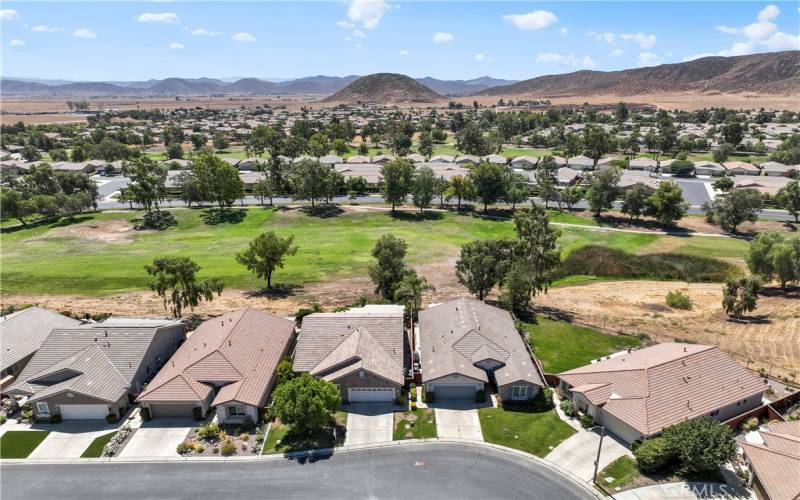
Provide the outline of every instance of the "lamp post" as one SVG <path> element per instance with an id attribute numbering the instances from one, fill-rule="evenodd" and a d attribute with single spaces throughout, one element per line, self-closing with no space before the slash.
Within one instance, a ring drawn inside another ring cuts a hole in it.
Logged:
<path id="1" fill-rule="evenodd" d="M 600 439 L 598 446 L 596 459 L 594 463 L 593 483 L 596 484 L 597 482 L 597 477 L 602 446 L 603 441 L 605 433 L 605 426 L 599 426 L 601 430 Z M 597 426 L 593 427 L 596 428 Z"/>

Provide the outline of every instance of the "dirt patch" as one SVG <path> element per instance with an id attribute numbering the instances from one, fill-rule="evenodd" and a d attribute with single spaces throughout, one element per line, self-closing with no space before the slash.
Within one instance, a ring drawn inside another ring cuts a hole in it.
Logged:
<path id="1" fill-rule="evenodd" d="M 630 334 L 645 333 L 658 343 L 680 339 L 703 344 L 717 345 L 751 368 L 764 368 L 774 375 L 791 377 L 791 373 L 800 374 L 800 293 L 796 292 L 787 296 L 779 292 L 760 296 L 757 310 L 752 313 L 749 321 L 738 322 L 730 321 L 721 309 L 722 288 L 720 284 L 688 284 L 672 282 L 636 281 L 608 282 L 554 288 L 535 299 L 536 305 L 588 325 L 611 331 Z M 666 307 L 665 298 L 667 291 L 680 290 L 691 298 L 693 305 L 692 310 L 679 310 Z"/>
<path id="2" fill-rule="evenodd" d="M 70 236 L 77 237 L 89 241 L 96 241 L 106 243 L 124 244 L 133 242 L 133 227 L 129 221 L 121 220 L 100 220 L 89 223 L 72 225 L 55 229 L 46 234 L 44 238 Z"/>

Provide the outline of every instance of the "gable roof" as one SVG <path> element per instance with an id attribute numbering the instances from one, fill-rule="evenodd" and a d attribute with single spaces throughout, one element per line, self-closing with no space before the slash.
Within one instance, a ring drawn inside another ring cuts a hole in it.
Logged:
<path id="1" fill-rule="evenodd" d="M 800 482 L 789 479 L 800 477 L 800 421 L 769 423 L 759 433 L 765 444 L 756 444 L 744 442 L 739 442 L 756 475 L 771 500 L 794 500 L 800 497 Z"/>
<path id="2" fill-rule="evenodd" d="M 508 312 L 473 299 L 461 298 L 419 311 L 419 332 L 423 381 L 431 381 L 454 373 L 485 382 L 489 381 L 485 371 L 474 364 L 488 359 L 502 362 L 502 366 L 494 370 L 495 378 L 499 386 L 518 381 L 526 381 L 540 386 L 544 385 L 527 349 Z"/>
<path id="3" fill-rule="evenodd" d="M 362 369 L 401 385 L 404 381 L 406 338 L 404 331 L 403 312 L 342 312 L 340 313 L 316 313 L 304 317 L 295 354 L 294 367 L 295 371 L 307 371 L 326 380 L 334 380 Z"/>
<path id="4" fill-rule="evenodd" d="M 264 405 L 278 364 L 288 349 L 294 334 L 294 322 L 286 319 L 253 309 L 241 309 L 206 321 L 199 326 L 152 380 L 139 397 L 138 401 L 152 402 L 161 401 L 197 401 L 206 398 L 211 390 L 210 385 L 222 386 L 213 401 L 212 406 L 234 401 L 257 406 Z"/>
<path id="5" fill-rule="evenodd" d="M 80 325 L 81 321 L 57 313 L 43 308 L 34 306 L 23 310 L 12 313 L 0 318 L 0 370 L 4 370 L 25 358 L 36 352 L 54 328 L 72 327 Z"/>
<path id="6" fill-rule="evenodd" d="M 759 377 L 739 365 L 728 355 L 716 347 L 678 343 L 664 343 L 581 367 L 559 374 L 560 378 L 586 395 L 587 387 L 596 384 L 609 384 L 612 390 L 587 394 L 594 404 L 603 405 L 603 410 L 615 416 L 647 436 L 658 433 L 664 428 L 688 419 L 700 416 L 743 399 L 761 395 L 765 388 Z"/>

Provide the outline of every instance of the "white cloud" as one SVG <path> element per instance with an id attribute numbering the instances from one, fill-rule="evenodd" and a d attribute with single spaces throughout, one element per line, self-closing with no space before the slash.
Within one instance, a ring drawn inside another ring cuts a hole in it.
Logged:
<path id="1" fill-rule="evenodd" d="M 764 46 L 772 50 L 796 50 L 800 49 L 800 35 L 790 35 L 782 32 L 778 32 L 768 39 L 763 42 Z"/>
<path id="2" fill-rule="evenodd" d="M 694 60 L 707 57 L 716 56 L 717 56 L 717 54 L 704 52 L 706 53 L 700 53 L 691 55 L 683 58 L 683 62 L 693 61 Z"/>
<path id="3" fill-rule="evenodd" d="M 386 12 L 392 8 L 390 4 L 384 0 L 350 0 L 348 8 L 347 15 L 351 24 L 359 24 L 365 29 L 372 30 L 377 29 Z M 352 25 L 346 27 L 351 29 Z"/>
<path id="4" fill-rule="evenodd" d="M 204 28 L 198 28 L 191 31 L 191 34 L 197 36 L 215 36 L 220 35 L 223 33 L 220 31 L 212 30 L 208 30 Z"/>
<path id="5" fill-rule="evenodd" d="M 611 44 L 615 43 L 618 35 L 617 34 L 608 32 L 598 33 L 591 31 L 586 34 L 593 37 L 598 41 L 601 41 L 606 43 Z"/>
<path id="6" fill-rule="evenodd" d="M 611 55 L 615 57 L 617 57 L 625 55 L 625 51 L 621 49 L 617 48 L 613 50 L 612 50 L 610 54 Z"/>
<path id="7" fill-rule="evenodd" d="M 172 50 L 181 50 L 185 48 L 184 44 L 177 42 L 173 42 L 169 44 L 169 49 Z"/>
<path id="8" fill-rule="evenodd" d="M 780 13 L 779 7 L 771 4 L 766 7 L 760 11 L 756 19 L 761 22 L 770 21 L 777 19 Z"/>
<path id="9" fill-rule="evenodd" d="M 11 47 L 22 47 L 26 45 L 24 41 L 16 38 L 13 39 L 9 41 L 11 42 L 9 43 Z"/>
<path id="10" fill-rule="evenodd" d="M 356 48 L 361 49 L 363 48 L 363 44 L 359 43 L 356 43 L 355 46 Z"/>
<path id="11" fill-rule="evenodd" d="M 537 55 L 536 62 L 545 63 L 553 63 L 576 68 L 592 68 L 596 66 L 596 63 L 587 55 L 582 58 L 576 57 L 574 53 L 567 56 L 560 54 L 550 52 L 552 53 L 541 53 Z"/>
<path id="12" fill-rule="evenodd" d="M 737 34 L 741 31 L 738 28 L 726 26 L 727 25 L 719 25 L 715 27 L 716 30 L 731 35 Z"/>
<path id="13" fill-rule="evenodd" d="M 562 27 L 559 29 L 559 33 L 563 36 L 568 36 L 568 28 L 566 27 Z"/>
<path id="14" fill-rule="evenodd" d="M 591 56 L 585 55 L 581 62 L 581 66 L 585 68 L 592 68 L 596 66 L 596 63 L 589 57 Z"/>
<path id="15" fill-rule="evenodd" d="M 406 56 L 410 55 L 411 52 L 409 50 L 403 49 L 404 50 L 400 50 L 400 52 L 399 52 L 401 56 Z"/>
<path id="16" fill-rule="evenodd" d="M 450 33 L 446 32 L 436 32 L 433 37 L 433 41 L 438 44 L 449 43 L 454 40 L 454 35 Z"/>
<path id="17" fill-rule="evenodd" d="M 356 26 L 355 25 L 355 24 L 349 21 L 343 20 L 336 23 L 337 27 L 344 29 L 351 29 Z"/>
<path id="18" fill-rule="evenodd" d="M 655 54 L 647 52 L 643 52 L 638 54 L 638 64 L 641 66 L 655 66 L 661 63 L 660 57 Z"/>
<path id="19" fill-rule="evenodd" d="M 135 19 L 140 22 L 147 23 L 158 23 L 175 24 L 181 22 L 177 14 L 169 12 L 165 12 L 163 13 L 143 13 L 136 17 Z"/>
<path id="20" fill-rule="evenodd" d="M 652 34 L 646 34 L 638 32 L 634 34 L 621 34 L 620 38 L 626 41 L 634 41 L 638 43 L 642 49 L 647 49 L 655 45 L 656 41 L 656 35 Z"/>
<path id="21" fill-rule="evenodd" d="M 481 52 L 477 53 L 476 53 L 473 59 L 477 62 L 492 62 L 494 59 L 494 57 Z"/>
<path id="22" fill-rule="evenodd" d="M 89 39 L 96 38 L 97 36 L 94 32 L 90 30 L 85 28 L 82 28 L 77 30 L 72 33 L 72 36 L 78 38 Z"/>
<path id="23" fill-rule="evenodd" d="M 757 14 L 755 22 L 742 27 L 730 27 L 722 25 L 716 26 L 716 30 L 726 34 L 744 37 L 745 41 L 737 41 L 728 49 L 719 51 L 716 55 L 725 56 L 733 56 L 744 55 L 756 52 L 759 47 L 769 50 L 800 50 L 800 35 L 789 34 L 778 31 L 778 26 L 772 22 L 780 16 L 780 10 L 777 6 L 770 4 Z"/>
<path id="24" fill-rule="evenodd" d="M 60 31 L 60 28 L 55 27 L 51 27 L 44 25 L 37 25 L 31 27 L 31 31 L 36 32 L 55 32 Z"/>
<path id="25" fill-rule="evenodd" d="M 7 21 L 13 21 L 21 19 L 17 10 L 11 9 L 0 9 L 0 19 Z"/>
<path id="26" fill-rule="evenodd" d="M 503 18 L 511 22 L 516 27 L 521 30 L 532 31 L 543 29 L 557 22 L 558 18 L 551 12 L 543 10 L 538 10 L 525 14 L 516 14 L 504 15 Z"/>
<path id="27" fill-rule="evenodd" d="M 758 22 L 745 26 L 742 30 L 743 35 L 751 40 L 755 40 L 762 41 L 767 39 L 778 30 L 777 25 L 771 22 Z"/>
<path id="28" fill-rule="evenodd" d="M 246 32 L 238 32 L 230 37 L 234 40 L 240 42 L 248 42 L 246 43 L 255 42 L 256 38 L 252 35 Z"/>
<path id="29" fill-rule="evenodd" d="M 353 38 L 366 38 L 367 36 L 363 31 L 356 29 L 351 34 Z"/>

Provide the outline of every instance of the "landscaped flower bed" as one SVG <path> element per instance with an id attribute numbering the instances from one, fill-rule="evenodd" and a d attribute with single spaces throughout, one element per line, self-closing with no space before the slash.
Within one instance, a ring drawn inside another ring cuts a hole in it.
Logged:
<path id="1" fill-rule="evenodd" d="M 210 422 L 198 427 L 193 428 L 184 442 L 179 445 L 177 449 L 178 453 L 184 456 L 226 456 L 258 453 L 260 446 L 256 444 L 257 428 L 250 426 L 249 430 L 242 426 L 226 425 L 222 426 Z"/>

